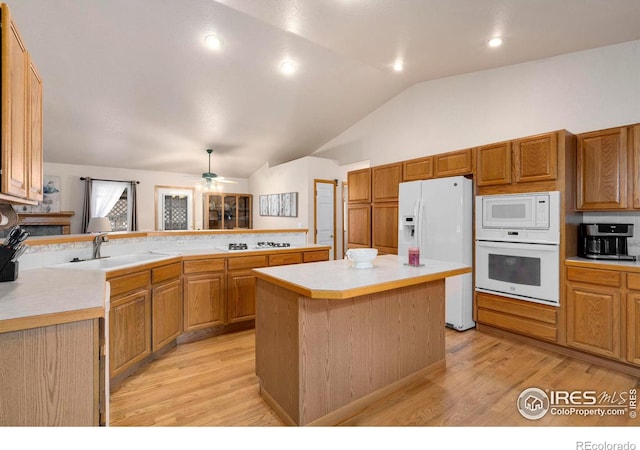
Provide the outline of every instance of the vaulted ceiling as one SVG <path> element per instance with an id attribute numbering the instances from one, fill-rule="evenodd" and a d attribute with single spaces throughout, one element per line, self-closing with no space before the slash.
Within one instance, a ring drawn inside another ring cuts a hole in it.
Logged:
<path id="1" fill-rule="evenodd" d="M 207 169 L 207 148 L 213 148 L 212 171 L 227 177 L 246 177 L 267 162 L 273 165 L 310 154 L 394 96 L 415 83 L 640 39 L 640 1 L 632 0 L 125 0 L 6 0 L 44 81 L 44 145 L 46 162 L 102 166 L 199 174 Z M 208 34 L 216 34 L 223 42 L 217 51 L 203 45 Z M 296 72 L 286 76 L 279 71 L 283 59 L 294 61 Z M 493 36 L 503 37 L 503 46 L 491 49 L 486 42 Z M 404 61 L 404 71 L 396 72 L 392 67 L 395 61 Z"/>

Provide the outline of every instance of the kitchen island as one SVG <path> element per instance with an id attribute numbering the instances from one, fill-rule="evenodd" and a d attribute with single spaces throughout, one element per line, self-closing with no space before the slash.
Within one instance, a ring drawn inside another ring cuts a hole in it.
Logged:
<path id="1" fill-rule="evenodd" d="M 333 425 L 356 413 L 380 398 L 434 370 L 445 368 L 444 330 L 445 326 L 445 278 L 470 272 L 471 268 L 462 264 L 424 259 L 421 267 L 406 266 L 406 259 L 393 255 L 385 255 L 375 258 L 373 269 L 355 269 L 346 259 L 288 266 L 253 269 L 257 278 L 256 303 L 256 372 L 260 382 L 260 394 L 286 423 L 294 425 Z"/>

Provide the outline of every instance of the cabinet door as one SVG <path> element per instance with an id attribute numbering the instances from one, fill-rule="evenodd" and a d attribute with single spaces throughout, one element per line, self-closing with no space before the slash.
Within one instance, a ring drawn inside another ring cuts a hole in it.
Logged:
<path id="1" fill-rule="evenodd" d="M 551 180 L 557 179 L 558 163 L 557 135 L 554 133 L 546 135 L 535 136 L 515 141 L 513 148 L 514 152 L 514 173 L 515 183 Z"/>
<path id="2" fill-rule="evenodd" d="M 239 228 L 248 229 L 252 228 L 251 211 L 252 207 L 251 202 L 251 196 L 247 195 L 239 195 L 237 198 L 237 218 L 238 216 L 237 227 Z"/>
<path id="3" fill-rule="evenodd" d="M 473 166 L 472 149 L 466 149 L 447 153 L 434 155 L 435 163 L 435 177 L 445 177 L 471 174 L 473 171 Z"/>
<path id="4" fill-rule="evenodd" d="M 171 282 L 159 285 L 152 289 L 152 350 L 155 352 L 178 337 L 182 330 L 182 311 L 183 307 L 182 296 L 182 283 L 179 279 Z"/>
<path id="5" fill-rule="evenodd" d="M 621 359 L 621 295 L 619 289 L 592 285 L 582 285 L 567 283 L 567 345 L 591 353 L 615 359 Z"/>
<path id="6" fill-rule="evenodd" d="M 359 205 L 348 205 L 348 221 L 347 240 L 349 248 L 366 247 L 371 247 L 371 205 Z"/>
<path id="7" fill-rule="evenodd" d="M 633 169 L 633 209 L 640 209 L 640 123 L 631 129 L 632 135 L 630 138 L 632 141 Z"/>
<path id="8" fill-rule="evenodd" d="M 627 359 L 634 364 L 640 365 L 640 292 L 634 291 L 630 291 L 627 297 Z"/>
<path id="9" fill-rule="evenodd" d="M 434 173 L 434 167 L 433 156 L 421 158 L 405 161 L 403 163 L 403 181 L 408 181 L 423 180 L 432 178 Z"/>
<path id="10" fill-rule="evenodd" d="M 112 378 L 151 354 L 151 304 L 148 290 L 142 290 L 117 298 L 112 298 L 110 314 L 110 334 L 109 338 L 110 346 L 110 374 Z"/>
<path id="11" fill-rule="evenodd" d="M 372 246 L 378 249 L 380 253 L 397 254 L 398 248 L 398 203 L 390 204 L 374 204 L 372 210 Z"/>
<path id="12" fill-rule="evenodd" d="M 237 228 L 237 195 L 224 195 L 224 229 L 233 229 Z"/>
<path id="13" fill-rule="evenodd" d="M 205 194 L 204 211 L 204 229 L 223 229 L 223 207 L 222 196 L 217 194 Z"/>
<path id="14" fill-rule="evenodd" d="M 224 273 L 206 273 L 202 274 L 184 276 L 184 331 L 190 331 L 224 324 Z"/>
<path id="15" fill-rule="evenodd" d="M 510 184 L 512 180 L 511 177 L 512 166 L 511 159 L 511 142 L 504 142 L 495 144 L 483 146 L 476 149 L 477 186 L 499 185 Z"/>
<path id="16" fill-rule="evenodd" d="M 15 24 L 10 17 L 9 9 L 6 4 L 2 4 L 1 14 L 2 26 L 2 66 L 1 70 L 2 86 L 2 122 L 1 161 L 0 165 L 2 169 L 1 180 L 1 189 L 2 193 L 21 198 L 27 198 L 28 138 L 28 54 Z"/>
<path id="17" fill-rule="evenodd" d="M 376 166 L 371 169 L 372 177 L 372 189 L 373 193 L 372 202 L 381 202 L 398 201 L 399 189 L 399 184 L 402 180 L 402 163 L 399 163 L 380 166 Z"/>
<path id="18" fill-rule="evenodd" d="M 347 176 L 348 192 L 348 203 L 370 203 L 372 198 L 371 193 L 371 169 L 370 168 L 348 172 Z"/>
<path id="19" fill-rule="evenodd" d="M 42 81 L 33 62 L 30 59 L 29 68 L 29 140 L 28 144 L 29 148 L 28 181 L 28 199 L 40 201 L 43 200 L 43 142 L 42 109 Z"/>
<path id="20" fill-rule="evenodd" d="M 627 162 L 628 156 L 626 128 L 618 128 L 577 135 L 577 208 L 583 210 L 618 209 L 627 209 Z"/>
<path id="21" fill-rule="evenodd" d="M 227 322 L 232 323 L 255 319 L 255 311 L 256 279 L 250 270 L 236 270 L 228 273 L 227 278 Z"/>

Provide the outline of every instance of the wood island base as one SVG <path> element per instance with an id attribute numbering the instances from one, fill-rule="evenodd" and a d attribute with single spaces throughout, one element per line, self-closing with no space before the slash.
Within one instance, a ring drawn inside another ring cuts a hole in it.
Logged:
<path id="1" fill-rule="evenodd" d="M 370 404 L 431 372 L 445 367 L 445 286 L 444 279 L 343 299 L 327 299 L 311 298 L 265 280 L 257 279 L 256 348 L 256 373 L 259 378 L 261 396 L 288 425 L 334 425 L 357 413 Z"/>

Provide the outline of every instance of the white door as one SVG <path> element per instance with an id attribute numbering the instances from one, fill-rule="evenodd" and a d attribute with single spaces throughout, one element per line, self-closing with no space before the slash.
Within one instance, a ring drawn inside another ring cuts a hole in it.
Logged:
<path id="1" fill-rule="evenodd" d="M 315 190 L 315 237 L 314 242 L 318 244 L 331 246 L 329 257 L 331 260 L 335 258 L 335 237 L 336 233 L 335 214 L 335 193 L 336 185 L 334 181 L 314 180 Z"/>

